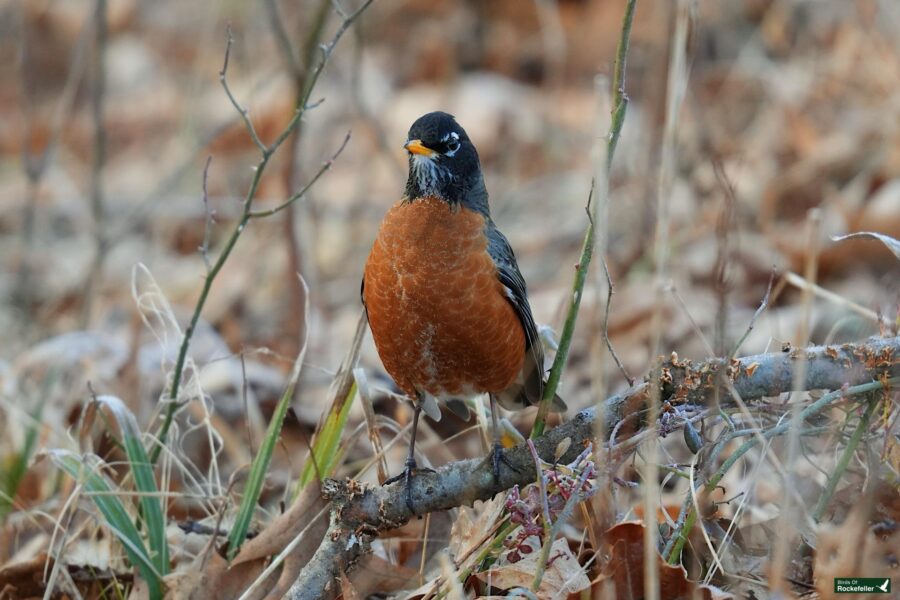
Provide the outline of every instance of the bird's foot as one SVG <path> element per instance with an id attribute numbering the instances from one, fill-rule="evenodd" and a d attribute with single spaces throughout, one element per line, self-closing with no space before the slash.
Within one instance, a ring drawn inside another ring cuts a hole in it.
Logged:
<path id="1" fill-rule="evenodd" d="M 498 442 L 495 442 L 491 454 L 494 482 L 499 484 L 500 476 L 500 467 L 501 463 L 505 465 L 512 470 L 517 472 L 521 472 L 504 454 L 502 445 Z"/>
<path id="2" fill-rule="evenodd" d="M 382 485 L 392 484 L 402 480 L 404 482 L 406 493 L 406 504 L 412 514 L 416 514 L 412 500 L 412 476 L 416 473 L 435 473 L 434 469 L 426 468 L 419 468 L 414 459 L 407 459 L 404 470 L 399 474 L 385 480 Z"/>

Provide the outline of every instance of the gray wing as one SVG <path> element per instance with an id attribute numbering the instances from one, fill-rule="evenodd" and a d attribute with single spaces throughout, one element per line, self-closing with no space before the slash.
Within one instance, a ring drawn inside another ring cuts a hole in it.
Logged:
<path id="1" fill-rule="evenodd" d="M 496 227 L 489 218 L 484 229 L 488 240 L 488 251 L 496 265 L 499 279 L 506 289 L 508 299 L 515 310 L 525 332 L 526 344 L 525 349 L 526 355 L 521 388 L 510 389 L 508 394 L 502 394 L 497 398 L 504 407 L 512 409 L 519 408 L 538 403 L 542 397 L 544 385 L 544 365 L 543 348 L 527 297 L 526 283 L 518 267 L 514 253 L 507 239 Z"/>

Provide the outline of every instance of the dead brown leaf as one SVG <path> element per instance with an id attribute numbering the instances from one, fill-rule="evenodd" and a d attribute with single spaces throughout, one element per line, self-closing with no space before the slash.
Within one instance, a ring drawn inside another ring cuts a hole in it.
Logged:
<path id="1" fill-rule="evenodd" d="M 486 541 L 486 537 L 494 526 L 498 517 L 504 506 L 504 496 L 499 496 L 491 500 L 483 502 L 476 502 L 473 508 L 463 506 L 459 508 L 457 516 L 452 525 L 449 546 L 451 553 L 458 561 L 463 560 Z"/>
<path id="2" fill-rule="evenodd" d="M 361 597 L 346 574 L 342 570 L 340 579 L 341 597 L 342 600 L 360 600 Z"/>
<path id="3" fill-rule="evenodd" d="M 167 578 L 167 584 L 174 600 L 200 600 L 206 598 L 227 599 L 239 597 L 261 574 L 269 557 L 277 555 L 303 531 L 306 542 L 301 544 L 286 558 L 280 571 L 276 571 L 257 587 L 254 598 L 262 598 L 269 594 L 283 595 L 295 579 L 301 568 L 308 562 L 323 536 L 327 526 L 327 507 L 321 497 L 318 485 L 308 485 L 288 511 L 277 517 L 257 536 L 245 544 L 234 560 L 230 564 L 214 550 L 206 560 L 202 554 L 187 571 L 174 574 Z"/>
<path id="4" fill-rule="evenodd" d="M 360 560 L 359 564 L 352 571 L 349 578 L 354 588 L 361 597 L 366 597 L 375 592 L 389 593 L 410 587 L 411 584 L 420 580 L 420 574 L 418 570 L 402 565 L 397 565 L 374 554 L 369 554 Z"/>
<path id="5" fill-rule="evenodd" d="M 609 561 L 603 566 L 601 575 L 595 582 L 594 594 L 618 598 L 644 598 L 644 524 L 638 521 L 631 521 L 618 524 L 607 531 L 605 539 L 608 549 Z M 693 598 L 698 590 L 704 600 L 724 600 L 734 596 L 711 586 L 699 586 L 694 582 L 688 580 L 686 571 L 680 566 L 669 565 L 657 553 L 660 585 L 660 597 L 667 600 L 676 600 L 682 598 Z"/>
<path id="6" fill-rule="evenodd" d="M 585 570 L 579 563 L 569 548 L 568 543 L 564 538 L 557 538 L 551 547 L 549 561 L 537 592 L 538 597 L 546 598 L 579 592 L 590 587 L 590 581 L 585 574 Z M 519 587 L 529 589 L 535 578 L 540 552 L 536 550 L 516 563 L 504 563 L 487 571 L 478 573 L 476 577 L 495 588 L 507 590 Z"/>

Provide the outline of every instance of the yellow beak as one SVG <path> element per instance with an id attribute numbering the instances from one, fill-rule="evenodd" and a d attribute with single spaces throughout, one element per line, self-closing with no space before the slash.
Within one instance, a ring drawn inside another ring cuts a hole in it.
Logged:
<path id="1" fill-rule="evenodd" d="M 404 147 L 409 153 L 421 155 L 428 157 L 434 156 L 437 153 L 433 150 L 423 145 L 421 141 L 417 139 L 409 140 L 404 146 Z"/>

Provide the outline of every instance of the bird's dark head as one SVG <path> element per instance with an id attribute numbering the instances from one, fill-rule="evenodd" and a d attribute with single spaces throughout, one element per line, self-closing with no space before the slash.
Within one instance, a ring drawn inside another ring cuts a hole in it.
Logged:
<path id="1" fill-rule="evenodd" d="M 409 156 L 409 175 L 406 188 L 406 197 L 410 200 L 425 197 L 436 197 L 447 202 L 452 206 L 463 205 L 487 214 L 487 199 L 477 152 L 465 131 L 450 114 L 438 111 L 429 113 L 416 120 L 411 126 L 404 146 Z"/>

